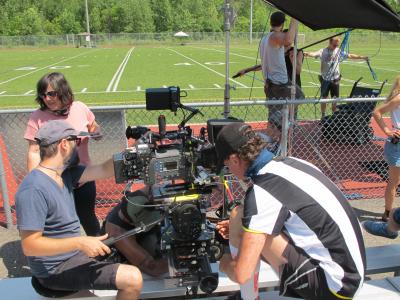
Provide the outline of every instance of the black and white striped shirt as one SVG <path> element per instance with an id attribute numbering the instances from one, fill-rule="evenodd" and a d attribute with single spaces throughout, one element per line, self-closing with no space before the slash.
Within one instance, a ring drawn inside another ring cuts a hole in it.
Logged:
<path id="1" fill-rule="evenodd" d="M 243 226 L 246 231 L 271 235 L 277 235 L 283 232 L 291 239 L 296 246 L 301 248 L 312 258 L 320 262 L 320 267 L 324 270 L 329 288 L 332 292 L 344 298 L 349 295 L 353 295 L 362 285 L 366 263 L 365 258 L 365 250 L 360 225 L 353 210 L 342 193 L 332 181 L 313 165 L 305 161 L 289 157 L 282 160 L 273 160 L 260 169 L 253 179 L 254 185 L 247 193 L 244 204 Z"/>

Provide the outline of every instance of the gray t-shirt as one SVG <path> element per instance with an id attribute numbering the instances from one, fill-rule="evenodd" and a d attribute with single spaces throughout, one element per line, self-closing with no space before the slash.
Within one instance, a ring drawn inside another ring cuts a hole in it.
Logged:
<path id="1" fill-rule="evenodd" d="M 260 52 L 262 68 L 264 79 L 267 79 L 276 84 L 285 84 L 288 82 L 288 78 L 283 46 L 279 47 L 274 47 L 269 44 L 270 37 L 273 33 L 272 31 L 262 39 L 260 46 Z"/>
<path id="2" fill-rule="evenodd" d="M 317 57 L 319 57 L 321 61 L 321 75 L 323 79 L 329 81 L 336 80 L 340 78 L 340 70 L 339 65 L 341 61 L 342 60 L 347 58 L 348 55 L 345 51 L 342 56 L 339 54 L 340 50 L 340 48 L 336 48 L 332 50 L 328 48 L 319 49 Z"/>
<path id="3" fill-rule="evenodd" d="M 52 178 L 39 170 L 35 169 L 26 176 L 19 187 L 15 197 L 16 201 L 17 225 L 19 230 L 36 231 L 42 231 L 43 236 L 51 238 L 63 238 L 80 236 L 80 223 L 75 208 L 73 190 L 86 167 L 80 166 L 65 170 L 62 175 L 64 186 L 62 189 Z M 59 255 L 49 256 L 28 256 L 28 262 L 33 275 L 40 278 L 47 277 L 52 274 L 57 266 L 77 253 L 79 251 L 74 251 Z"/>

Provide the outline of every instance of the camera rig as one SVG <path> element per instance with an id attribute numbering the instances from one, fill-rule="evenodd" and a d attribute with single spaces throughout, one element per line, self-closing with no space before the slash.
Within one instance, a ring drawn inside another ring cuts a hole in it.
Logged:
<path id="1" fill-rule="evenodd" d="M 151 202 L 142 206 L 161 211 L 161 219 L 154 221 L 161 224 L 161 235 L 160 248 L 168 261 L 169 269 L 169 275 L 165 280 L 166 287 L 179 286 L 187 287 L 188 294 L 197 294 L 198 288 L 208 294 L 213 292 L 218 286 L 218 272 L 213 272 L 210 263 L 219 259 L 223 252 L 215 238 L 215 227 L 206 217 L 206 211 L 208 204 L 205 195 L 211 193 L 216 184 L 216 175 L 217 159 L 214 146 L 205 135 L 207 130 L 210 137 L 214 138 L 218 130 L 227 123 L 208 122 L 208 129 L 202 128 L 198 137 L 194 137 L 193 130 L 185 124 L 194 116 L 201 112 L 197 109 L 185 106 L 180 103 L 181 92 L 178 86 L 160 89 L 146 89 L 146 110 L 159 110 L 166 109 L 175 112 L 179 109 L 190 111 L 190 115 L 182 120 L 177 130 L 167 131 L 165 117 L 161 114 L 158 119 L 158 133 L 144 127 L 128 127 L 126 131 L 126 137 L 136 139 L 135 144 L 124 151 L 113 156 L 115 177 L 117 183 L 129 183 L 142 182 L 151 187 Z M 147 230 L 148 223 L 124 234 L 122 238 L 138 232 Z M 141 205 L 129 202 L 133 205 Z"/>

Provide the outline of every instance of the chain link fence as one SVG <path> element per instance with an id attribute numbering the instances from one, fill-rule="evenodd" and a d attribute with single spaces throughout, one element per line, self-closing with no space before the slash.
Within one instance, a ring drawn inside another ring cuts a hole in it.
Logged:
<path id="1" fill-rule="evenodd" d="M 231 102 L 230 115 L 246 120 L 256 131 L 271 133 L 271 126 L 267 127 L 267 104 L 282 104 L 286 107 L 293 105 L 297 106 L 298 112 L 297 120 L 290 122 L 289 131 L 283 134 L 288 136 L 288 144 L 280 147 L 287 147 L 287 154 L 313 163 L 332 179 L 349 199 L 382 197 L 387 177 L 387 166 L 383 158 L 383 147 L 385 139 L 377 124 L 371 119 L 373 107 L 384 98 L 373 98 L 369 99 L 358 99 L 271 101 L 249 101 Z M 0 221 L 9 225 L 15 222 L 15 208 L 14 197 L 19 184 L 27 173 L 26 167 L 28 143 L 22 139 L 31 110 L 24 110 L 0 110 Z M 107 107 L 91 107 L 103 131 L 103 137 L 100 141 L 91 140 L 89 147 L 92 163 L 101 163 L 123 149 L 128 145 L 125 135 L 126 125 L 139 125 L 157 128 L 158 111 L 145 111 L 145 104 Z M 97 192 L 96 213 L 99 219 L 104 219 L 110 209 L 120 201 L 125 186 L 116 184 L 113 179 L 97 181 Z M 197 115 L 188 123 L 197 135 L 208 119 L 222 118 L 223 102 L 202 103 L 185 103 L 186 105 L 199 108 L 204 115 Z M 216 207 L 222 203 L 224 192 L 230 200 L 244 197 L 244 189 L 236 179 L 229 177 L 224 189 L 224 183 L 209 196 L 211 207 Z M 176 129 L 176 125 L 182 121 L 183 117 L 182 113 L 163 112 L 167 121 L 167 130 Z M 321 119 L 320 105 L 323 101 L 330 106 L 333 102 L 339 104 L 336 112 Z M 280 137 L 276 133 L 278 145 Z"/>
<path id="2" fill-rule="evenodd" d="M 155 44 L 160 43 L 164 44 L 169 43 L 218 43 L 223 44 L 225 41 L 225 32 L 187 32 L 188 37 L 182 38 L 174 37 L 174 32 L 148 33 L 99 33 L 90 35 L 91 45 L 96 46 L 127 44 Z M 66 34 L 62 35 L 37 35 L 15 36 L 0 36 L 0 47 L 12 47 L 31 46 L 35 47 L 62 46 L 78 47 L 87 45 L 85 34 Z M 400 38 L 400 33 L 361 31 L 357 31 L 352 33 L 351 37 L 352 43 L 360 45 L 375 43 L 395 44 L 399 42 Z M 325 37 L 335 31 L 319 31 L 317 32 L 305 32 L 299 33 L 298 42 L 300 47 Z M 231 32 L 231 43 L 238 43 L 249 42 L 250 38 L 249 32 Z M 252 40 L 256 41 L 261 39 L 265 33 L 261 32 L 252 32 Z"/>

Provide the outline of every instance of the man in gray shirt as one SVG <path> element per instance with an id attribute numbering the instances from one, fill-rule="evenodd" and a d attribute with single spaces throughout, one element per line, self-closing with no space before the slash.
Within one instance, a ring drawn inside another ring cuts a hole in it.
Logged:
<path id="1" fill-rule="evenodd" d="M 340 81 L 341 77 L 339 65 L 342 60 L 347 58 L 352 59 L 359 59 L 368 60 L 368 56 L 362 56 L 354 54 L 345 53 L 341 54 L 340 51 L 340 40 L 337 36 L 329 40 L 328 47 L 319 50 L 315 52 L 304 52 L 305 57 L 320 58 L 321 62 L 321 74 L 319 78 L 321 85 L 321 98 L 327 98 L 329 94 L 333 98 L 340 98 L 339 94 Z M 322 119 L 326 114 L 326 103 L 321 103 L 321 109 Z M 336 103 L 332 103 L 332 112 L 336 112 Z"/>
<path id="2" fill-rule="evenodd" d="M 97 261 L 94 257 L 107 255 L 111 251 L 102 241 L 106 239 L 107 235 L 98 237 L 80 236 L 80 224 L 75 209 L 73 194 L 73 189 L 84 182 L 107 178 L 113 176 L 113 164 L 111 159 L 100 165 L 86 167 L 78 166 L 79 161 L 77 153 L 77 147 L 80 142 L 80 137 L 88 133 L 77 132 L 66 121 L 58 120 L 49 122 L 38 131 L 35 138 L 39 145 L 41 161 L 38 166 L 27 175 L 19 187 L 16 198 L 17 225 L 20 232 L 22 248 L 24 253 L 27 257 L 32 273 L 44 287 L 54 290 L 59 290 L 118 289 L 117 299 L 135 299 L 139 296 L 142 285 L 142 277 L 139 269 L 134 266 Z"/>
<path id="3" fill-rule="evenodd" d="M 284 48 L 292 45 L 294 40 L 298 25 L 298 21 L 292 18 L 287 31 L 283 32 L 285 20 L 285 14 L 279 11 L 272 13 L 270 19 L 271 31 L 261 40 L 260 49 L 261 65 L 256 66 L 241 70 L 234 77 L 241 76 L 248 72 L 262 70 L 264 81 L 264 90 L 268 100 L 291 99 L 291 80 L 288 76 L 286 65 Z M 268 105 L 268 121 L 269 127 L 268 134 L 275 139 L 279 138 L 282 127 L 282 115 L 281 111 L 283 107 L 282 105 Z M 304 99 L 305 97 L 299 86 L 296 84 L 296 99 Z"/>

